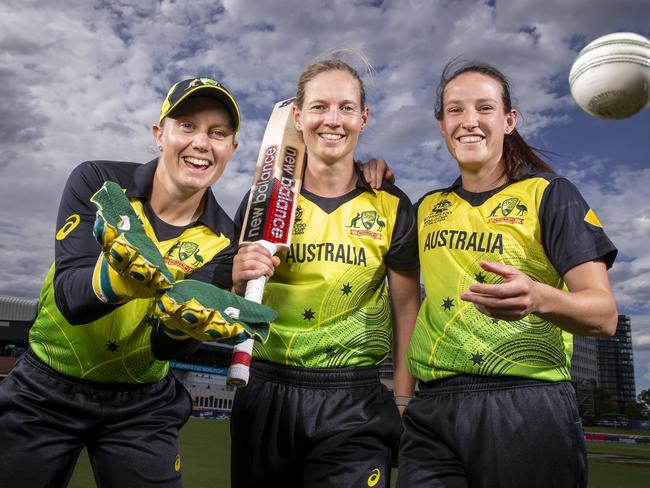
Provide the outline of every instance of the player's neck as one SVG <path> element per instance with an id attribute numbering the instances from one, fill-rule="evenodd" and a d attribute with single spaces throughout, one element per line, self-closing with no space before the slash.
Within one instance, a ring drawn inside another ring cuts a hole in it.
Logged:
<path id="1" fill-rule="evenodd" d="M 492 190 L 501 186 L 507 182 L 507 176 L 505 173 L 503 165 L 499 164 L 494 166 L 482 166 L 474 167 L 470 165 L 459 164 L 463 189 L 473 193 L 478 193 Z"/>
<path id="2" fill-rule="evenodd" d="M 310 192 L 323 197 L 335 197 L 345 195 L 355 188 L 356 182 L 356 175 L 354 171 L 354 165 L 353 161 L 342 161 L 332 164 L 325 163 L 307 158 L 308 159 L 303 180 L 303 187 Z"/>
<path id="3" fill-rule="evenodd" d="M 178 226 L 185 226 L 197 220 L 203 211 L 204 206 L 203 199 L 205 192 L 200 190 L 191 195 L 177 194 L 174 187 L 167 188 L 162 179 L 154 178 L 153 188 L 150 196 L 149 203 L 151 208 L 158 218 L 171 225 Z"/>

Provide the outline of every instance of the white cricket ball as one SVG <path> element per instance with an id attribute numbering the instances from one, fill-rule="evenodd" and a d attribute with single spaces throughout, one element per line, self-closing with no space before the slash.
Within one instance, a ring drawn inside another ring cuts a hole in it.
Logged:
<path id="1" fill-rule="evenodd" d="M 606 119 L 622 119 L 630 117 L 644 109 L 650 101 L 650 41 L 641 35 L 627 32 L 619 32 L 606 35 L 596 39 L 583 48 L 576 58 L 570 71 L 569 80 L 571 94 L 578 105 L 588 113 Z"/>

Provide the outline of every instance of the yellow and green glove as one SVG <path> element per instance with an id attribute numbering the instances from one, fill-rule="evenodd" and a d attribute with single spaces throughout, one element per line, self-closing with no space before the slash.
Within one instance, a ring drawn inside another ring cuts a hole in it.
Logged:
<path id="1" fill-rule="evenodd" d="M 189 279 L 176 282 L 173 286 L 157 299 L 154 312 L 165 333 L 175 339 L 183 340 L 190 337 L 203 341 L 215 341 L 236 344 L 250 337 L 265 342 L 269 333 L 269 324 L 278 314 L 271 308 L 245 299 L 208 283 Z"/>
<path id="2" fill-rule="evenodd" d="M 90 199 L 98 209 L 93 234 L 102 247 L 102 251 L 96 264 L 93 275 L 93 289 L 98 298 L 105 303 L 120 304 L 134 298 L 145 298 L 159 295 L 172 286 L 174 279 L 156 246 L 147 235 L 142 224 L 127 198 L 118 184 L 108 180 Z"/>

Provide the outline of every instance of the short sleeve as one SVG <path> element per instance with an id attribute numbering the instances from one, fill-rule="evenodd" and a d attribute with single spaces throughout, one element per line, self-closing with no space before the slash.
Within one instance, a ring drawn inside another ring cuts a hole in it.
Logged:
<path id="1" fill-rule="evenodd" d="M 550 182 L 544 193 L 540 207 L 540 218 L 542 241 L 546 254 L 561 276 L 574 267 L 580 264 L 597 259 L 604 259 L 608 269 L 612 265 L 617 254 L 617 249 L 605 233 L 603 228 L 596 215 L 575 186 L 565 178 L 556 178 Z"/>

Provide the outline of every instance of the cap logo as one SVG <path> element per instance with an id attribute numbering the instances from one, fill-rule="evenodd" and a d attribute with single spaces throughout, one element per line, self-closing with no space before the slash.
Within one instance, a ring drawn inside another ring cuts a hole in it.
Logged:
<path id="1" fill-rule="evenodd" d="M 201 82 L 206 85 L 209 85 L 221 88 L 225 88 L 220 82 L 213 80 L 209 78 L 200 78 Z"/>

